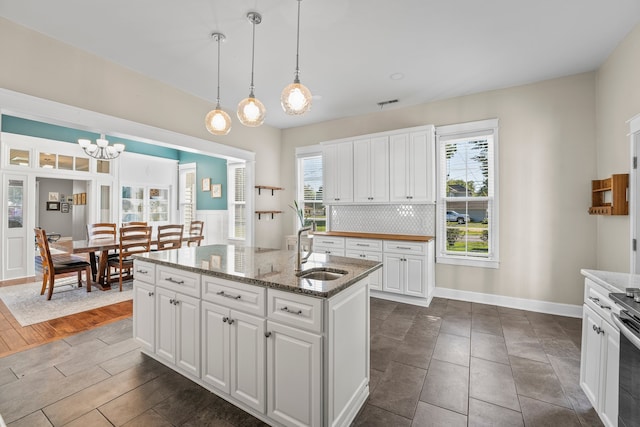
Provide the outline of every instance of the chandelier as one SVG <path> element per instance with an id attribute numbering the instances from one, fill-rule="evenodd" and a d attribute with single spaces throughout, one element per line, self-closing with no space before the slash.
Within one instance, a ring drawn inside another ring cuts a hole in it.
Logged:
<path id="1" fill-rule="evenodd" d="M 78 142 L 80 146 L 87 155 L 98 160 L 112 160 L 118 157 L 125 149 L 125 145 L 121 143 L 117 143 L 110 146 L 109 141 L 104 138 L 103 134 L 101 138 L 97 139 L 95 144 L 88 139 L 79 139 Z"/>

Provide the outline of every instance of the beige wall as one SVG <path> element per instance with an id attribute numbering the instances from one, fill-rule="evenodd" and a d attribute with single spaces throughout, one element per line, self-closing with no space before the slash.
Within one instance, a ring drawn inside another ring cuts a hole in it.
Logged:
<path id="1" fill-rule="evenodd" d="M 614 173 L 628 173 L 630 169 L 630 144 L 628 135 L 629 129 L 626 121 L 640 112 L 640 25 L 637 25 L 613 52 L 598 71 L 596 84 L 597 132 L 597 175 L 594 179 L 604 178 Z M 629 216 L 599 217 L 597 221 L 597 264 L 599 269 L 626 272 L 630 271 L 629 228 Z"/>
<path id="2" fill-rule="evenodd" d="M 256 152 L 256 183 L 266 185 L 280 185 L 279 162 L 281 130 L 270 127 L 246 128 L 234 119 L 232 132 L 228 136 L 214 137 L 205 130 L 204 117 L 214 105 L 205 100 L 178 90 L 167 85 L 82 51 L 0 18 L 0 87 L 73 106 L 196 137 Z M 282 232 L 279 221 L 267 223 L 256 221 L 256 246 L 280 246 Z M 256 208 L 262 208 L 261 199 L 256 199 Z"/>
<path id="3" fill-rule="evenodd" d="M 499 141 L 500 269 L 491 269 L 436 265 L 436 284 L 441 287 L 562 303 L 581 304 L 583 284 L 579 269 L 596 267 L 595 243 L 595 219 L 587 214 L 590 198 L 589 187 L 596 170 L 595 113 L 595 73 L 587 73 L 534 84 L 451 99 L 398 110 L 382 112 L 283 131 L 282 152 L 282 181 L 293 189 L 295 147 L 314 144 L 325 140 L 425 124 L 443 125 L 498 117 L 500 121 Z M 293 228 L 293 216 L 288 212 L 285 224 L 290 232 Z M 294 198 L 293 191 L 286 191 L 286 200 Z"/>

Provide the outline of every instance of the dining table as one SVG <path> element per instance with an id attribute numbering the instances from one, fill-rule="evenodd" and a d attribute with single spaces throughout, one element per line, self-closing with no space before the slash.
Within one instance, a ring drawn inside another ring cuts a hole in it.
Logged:
<path id="1" fill-rule="evenodd" d="M 89 254 L 92 273 L 93 284 L 100 290 L 108 290 L 111 288 L 107 271 L 109 252 L 110 251 L 119 249 L 120 243 L 118 238 L 102 238 L 98 239 L 73 240 L 70 245 L 66 245 L 67 250 L 74 254 Z M 204 236 L 197 234 L 184 234 L 182 238 L 183 243 L 198 242 L 202 241 Z M 153 238 L 150 244 L 157 246 L 157 241 Z M 99 253 L 98 257 L 95 256 Z"/>

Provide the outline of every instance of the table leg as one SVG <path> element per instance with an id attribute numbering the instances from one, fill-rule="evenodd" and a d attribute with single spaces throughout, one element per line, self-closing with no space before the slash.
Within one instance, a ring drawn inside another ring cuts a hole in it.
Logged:
<path id="1" fill-rule="evenodd" d="M 97 267 L 96 257 L 95 252 L 90 252 L 89 255 L 90 262 L 91 268 L 92 279 L 94 283 L 96 283 Z"/>
<path id="2" fill-rule="evenodd" d="M 110 285 L 108 281 L 109 277 L 108 272 L 108 250 L 102 251 L 99 260 L 98 272 L 99 272 L 98 280 L 98 284 L 102 290 L 106 290 L 111 289 Z"/>

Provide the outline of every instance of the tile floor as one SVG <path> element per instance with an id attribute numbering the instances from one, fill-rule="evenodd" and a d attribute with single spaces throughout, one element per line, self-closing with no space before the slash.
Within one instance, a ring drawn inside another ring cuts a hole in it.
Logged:
<path id="1" fill-rule="evenodd" d="M 602 425 L 578 385 L 581 326 L 581 320 L 436 298 L 429 309 L 372 298 L 371 303 L 371 370 L 370 397 L 353 426 L 581 426 Z M 131 336 L 131 318 L 0 359 L 0 412 L 9 426 L 187 426 L 259 426 L 261 422 L 140 353 Z"/>

